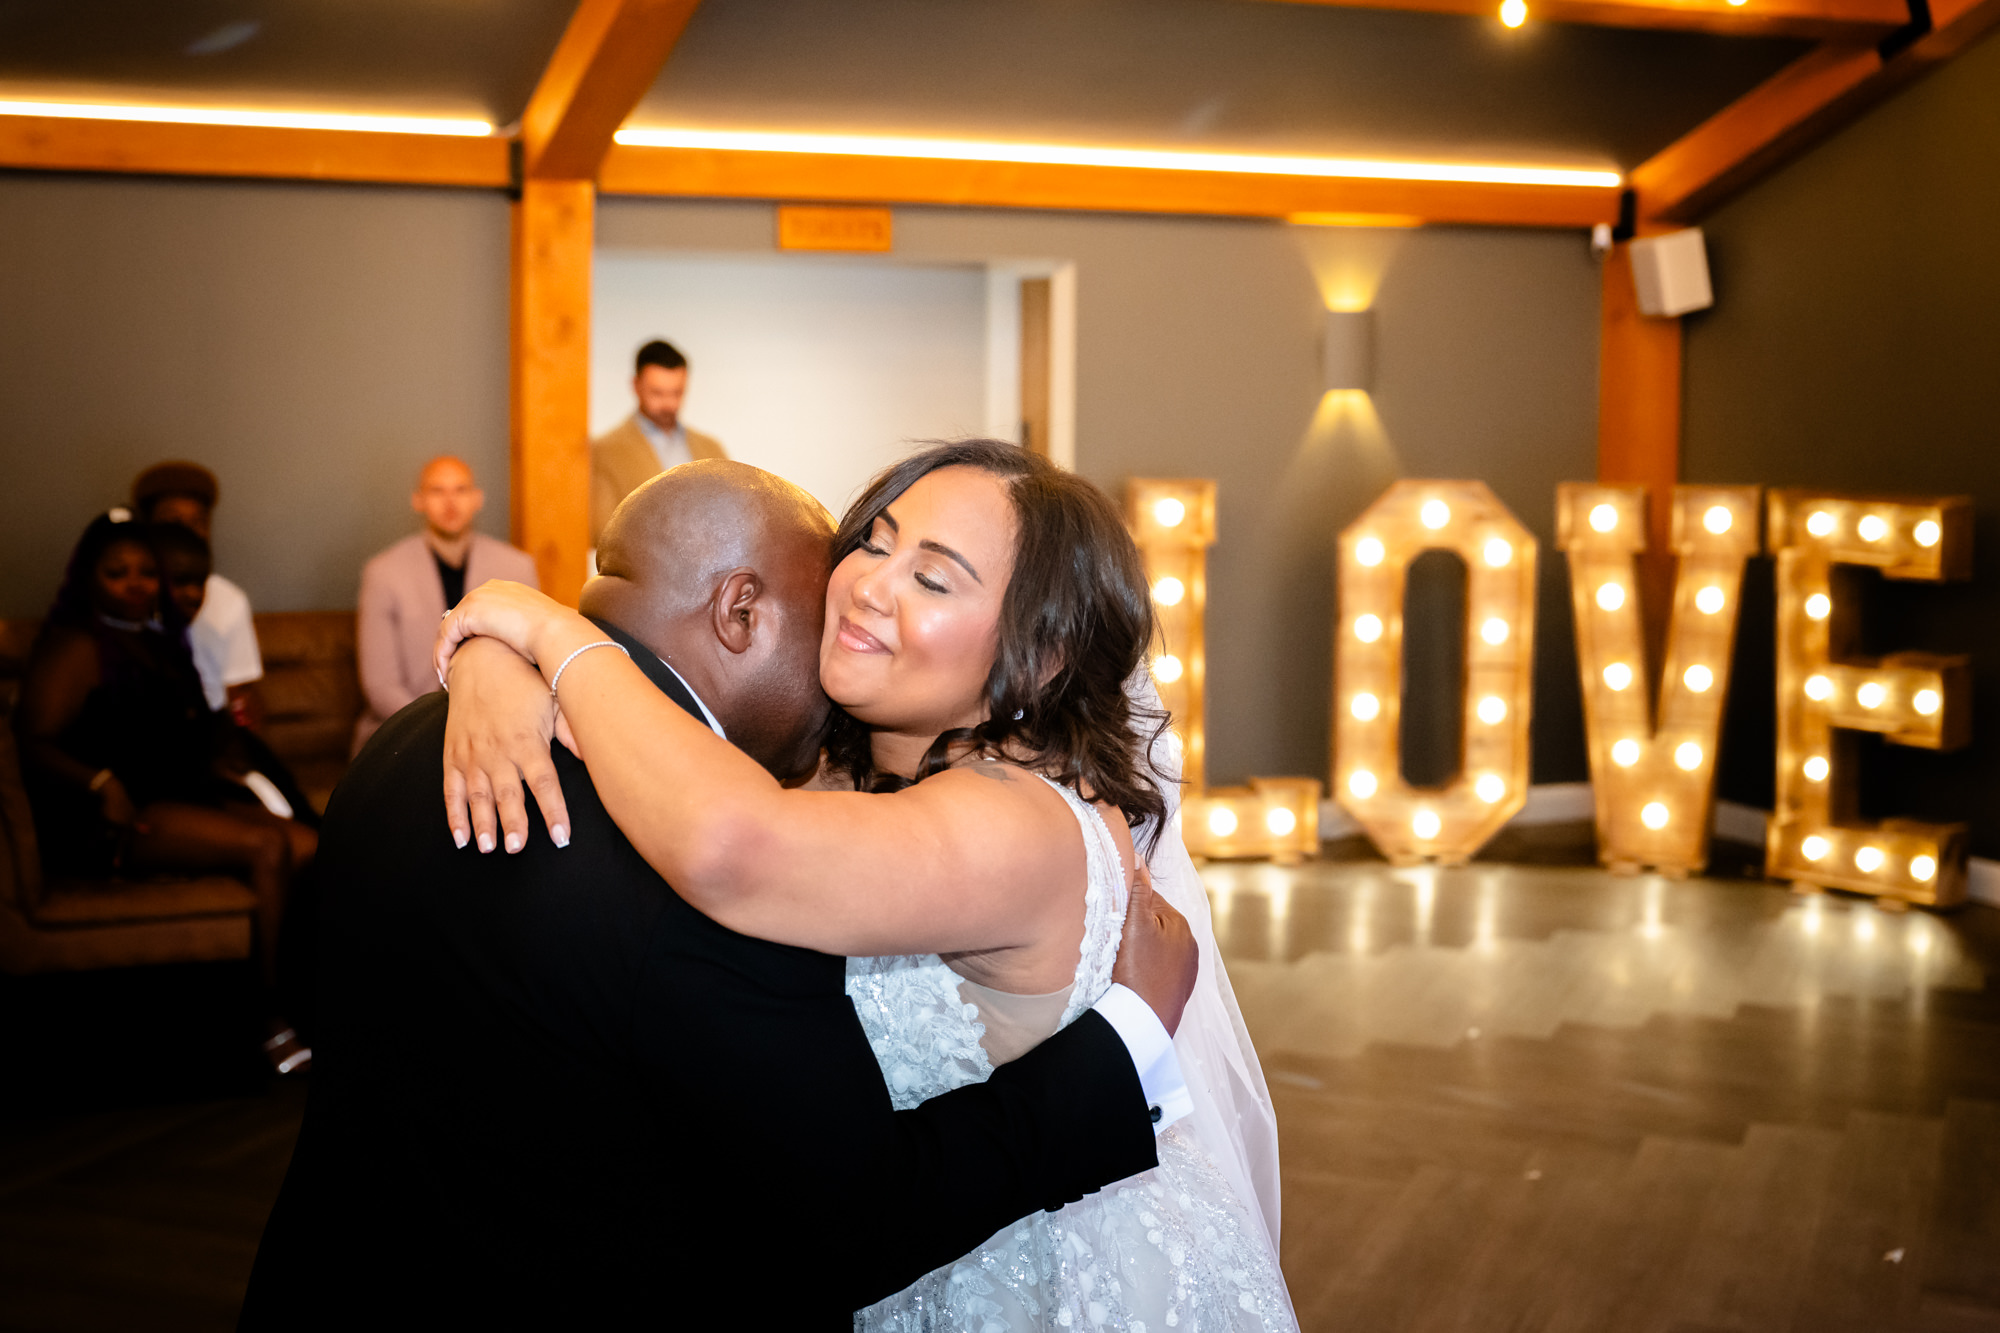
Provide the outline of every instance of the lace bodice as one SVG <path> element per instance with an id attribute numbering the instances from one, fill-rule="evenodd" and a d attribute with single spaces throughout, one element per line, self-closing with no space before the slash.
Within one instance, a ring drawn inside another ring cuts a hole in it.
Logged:
<path id="1" fill-rule="evenodd" d="M 1135 1333 L 1297 1333 L 1275 1254 L 1202 1147 L 1177 1124 L 1159 1138 L 1160 1166 L 1057 1210 L 1021 1218 L 966 1256 L 855 1315 L 856 1333 L 1062 1333 L 1090 1328 Z M 965 999 L 980 988 L 968 986 L 935 955 L 849 960 L 847 987 L 899 1110 L 991 1075 L 980 1008 Z M 1077 816 L 1086 847 L 1085 926 L 1069 1000 L 1042 1040 L 1092 1006 L 1109 987 L 1129 898 L 1119 848 L 1095 808 L 1064 787 L 1051 783 Z"/>
<path id="2" fill-rule="evenodd" d="M 962 978 L 934 954 L 849 959 L 846 985 L 896 1106 L 903 1110 L 958 1087 L 985 1080 L 994 1068 L 981 1040 L 985 1033 L 977 1005 L 966 1002 L 960 990 Z M 1094 1004 L 1110 986 L 1128 899 L 1127 879 L 1117 843 L 1098 811 L 1069 788 L 1041 778 L 1067 802 L 1081 826 L 1086 856 L 1085 913 L 1084 929 L 1070 997 L 1054 1030 L 1061 1029 Z"/>

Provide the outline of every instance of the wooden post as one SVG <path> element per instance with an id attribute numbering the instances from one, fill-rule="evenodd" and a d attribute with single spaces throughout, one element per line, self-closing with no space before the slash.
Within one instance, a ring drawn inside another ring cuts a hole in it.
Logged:
<path id="1" fill-rule="evenodd" d="M 529 179 L 513 209 L 510 397 L 512 429 L 511 510 L 513 541 L 535 557 L 543 591 L 574 607 L 585 578 L 589 538 L 588 335 L 594 187 L 589 181 Z"/>
<path id="2" fill-rule="evenodd" d="M 1052 321 L 1052 278 L 1025 278 L 1019 282 L 1021 335 L 1020 340 L 1020 394 L 1021 444 L 1030 452 L 1047 457 L 1050 451 Z"/>
<path id="3" fill-rule="evenodd" d="M 512 531 L 515 543 L 534 555 L 544 592 L 575 606 L 586 575 L 589 536 L 588 337 L 595 175 L 616 132 L 658 74 L 699 0 L 580 0 L 523 114 L 519 151 L 521 194 L 513 209 L 511 276 Z"/>
<path id="4" fill-rule="evenodd" d="M 1604 260 L 1602 278 L 1599 383 L 1600 406 L 1598 480 L 1606 484 L 1641 485 L 1648 489 L 1647 548 L 1639 560 L 1646 642 L 1651 663 L 1660 663 L 1671 604 L 1674 566 L 1671 549 L 1671 518 L 1674 486 L 1678 483 L 1682 388 L 1682 329 L 1680 319 L 1644 317 L 1638 309 L 1628 243 L 1620 243 Z"/>

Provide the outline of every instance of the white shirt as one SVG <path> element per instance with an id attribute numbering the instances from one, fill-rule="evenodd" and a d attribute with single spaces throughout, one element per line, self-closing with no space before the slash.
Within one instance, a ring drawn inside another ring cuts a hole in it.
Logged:
<path id="1" fill-rule="evenodd" d="M 1152 1116 L 1156 1136 L 1194 1109 L 1170 1036 L 1156 1013 L 1137 993 L 1115 982 L 1092 1008 L 1110 1024 L 1124 1044 L 1139 1076 L 1142 1091 Z M 707 724 L 718 736 L 727 739 L 725 732 L 707 705 L 672 665 L 661 661 L 697 703 Z"/>
<path id="2" fill-rule="evenodd" d="M 706 703 L 671 664 L 663 659 L 658 659 L 696 702 L 706 723 L 718 737 L 727 740 L 726 733 Z"/>
<path id="3" fill-rule="evenodd" d="M 634 419 L 640 431 L 652 447 L 663 471 L 692 460 L 691 451 L 687 443 L 685 430 L 678 422 L 671 431 L 663 430 L 642 413 L 635 415 Z"/>
<path id="4" fill-rule="evenodd" d="M 212 572 L 206 581 L 204 603 L 189 629 L 190 646 L 210 709 L 218 711 L 227 705 L 227 687 L 261 679 L 264 673 L 248 596 L 234 583 Z"/>

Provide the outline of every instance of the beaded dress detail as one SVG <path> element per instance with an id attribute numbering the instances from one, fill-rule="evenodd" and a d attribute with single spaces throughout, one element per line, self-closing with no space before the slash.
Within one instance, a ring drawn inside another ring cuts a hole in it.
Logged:
<path id="1" fill-rule="evenodd" d="M 977 1250 L 855 1316 L 857 1333 L 1027 1333 L 1032 1330 L 1128 1329 L 1129 1333 L 1201 1333 L 1296 1328 L 1275 1256 L 1201 1146 L 1175 1125 L 1158 1138 L 1159 1166 L 1056 1211 L 1036 1213 L 1004 1229 Z M 898 1110 L 991 1075 L 979 1005 L 966 1002 L 959 975 L 934 955 L 850 959 L 846 985 Z M 1068 788 L 1050 781 L 1080 821 L 1086 851 L 1085 926 L 1073 988 L 1053 1034 L 1094 1004 L 1110 986 L 1127 904 L 1126 876 L 1116 841 L 1095 808 Z"/>

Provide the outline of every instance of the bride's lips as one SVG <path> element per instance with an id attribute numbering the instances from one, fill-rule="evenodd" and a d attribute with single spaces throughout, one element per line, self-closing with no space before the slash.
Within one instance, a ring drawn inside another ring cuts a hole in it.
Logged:
<path id="1" fill-rule="evenodd" d="M 843 616 L 838 619 L 837 640 L 842 647 L 850 652 L 887 654 L 889 650 L 880 640 L 860 628 Z"/>

